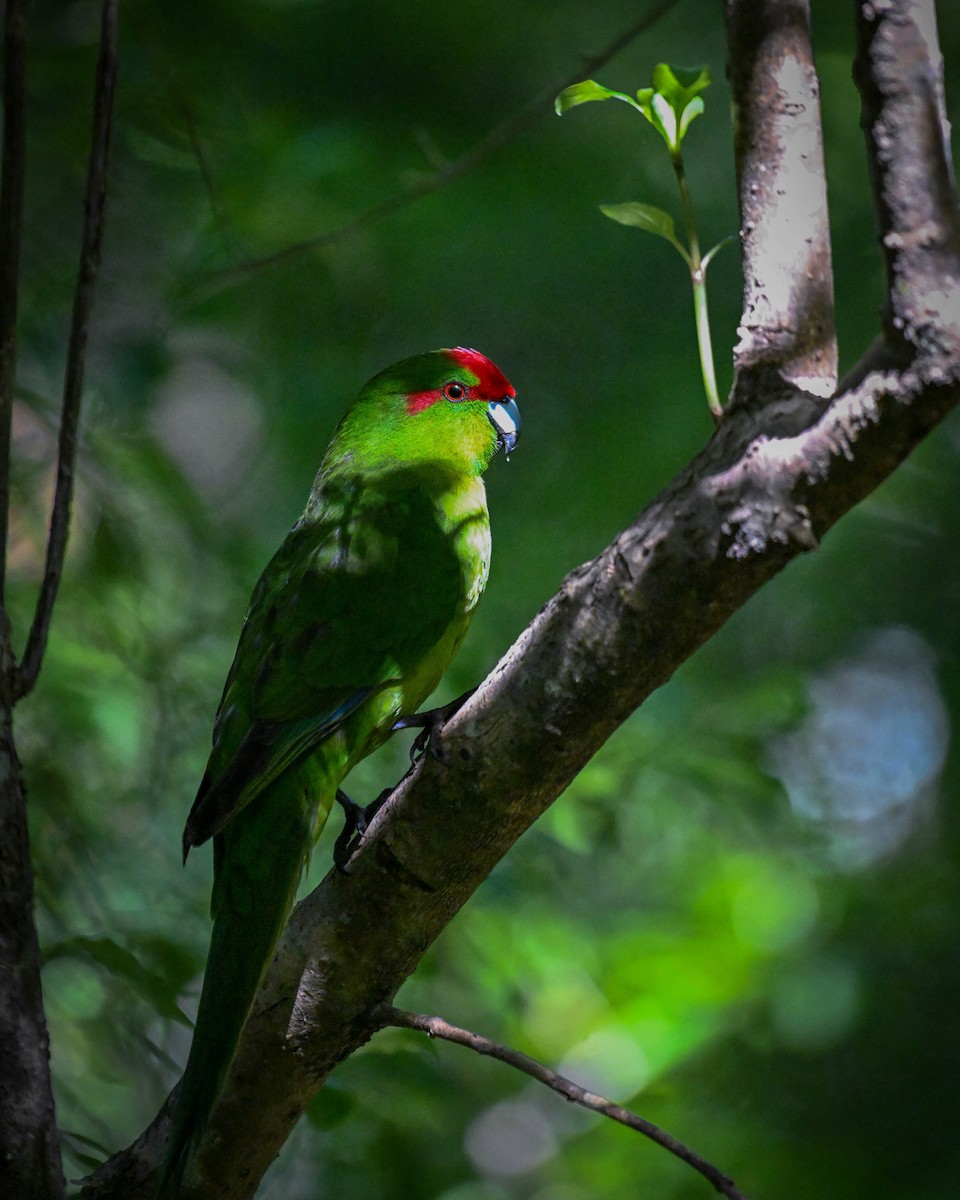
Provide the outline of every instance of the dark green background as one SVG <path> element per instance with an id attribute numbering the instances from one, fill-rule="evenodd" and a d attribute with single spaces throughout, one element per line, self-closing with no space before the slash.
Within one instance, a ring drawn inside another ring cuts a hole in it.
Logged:
<path id="1" fill-rule="evenodd" d="M 600 551 L 709 437 L 683 266 L 668 244 L 602 218 L 598 204 L 638 199 L 676 210 L 672 171 L 651 127 L 623 104 L 544 115 L 476 170 L 360 232 L 268 268 L 224 275 L 224 270 L 340 225 L 471 146 L 548 84 L 561 84 L 639 14 L 631 3 L 168 2 L 126 1 L 106 253 L 90 347 L 89 386 L 71 553 L 41 684 L 17 715 L 29 791 L 53 1059 L 70 1174 L 137 1135 L 176 1078 L 189 1038 L 176 1007 L 192 1012 L 206 948 L 209 863 L 201 852 L 180 868 L 178 835 L 206 756 L 212 717 L 253 581 L 299 510 L 331 428 L 360 383 L 391 360 L 439 345 L 474 344 L 498 362 L 517 387 L 525 432 L 518 453 L 489 474 L 495 550 L 489 590 L 443 693 L 451 696 L 482 677 L 574 566 Z M 953 418 L 813 553 L 768 587 L 617 735 L 499 868 L 398 997 L 534 1054 L 664 1125 L 734 1176 L 754 1200 L 952 1200 L 960 1191 L 960 920 L 956 758 L 948 723 L 960 704 L 957 618 L 960 425 Z M 267 1178 L 264 1196 L 468 1200 L 567 1200 L 707 1196 L 708 1186 L 660 1150 L 468 1052 L 394 1030 L 343 1065 Z M 96 4 L 31 6 L 30 131 L 11 607 L 21 643 L 38 575 L 78 231 L 96 28 Z M 882 289 L 851 70 L 853 6 L 820 0 L 813 10 L 824 103 L 842 364 L 851 365 L 875 334 Z M 737 230 L 720 4 L 688 0 L 596 75 L 623 91 L 647 85 L 655 62 L 710 63 L 716 79 L 687 141 L 688 169 L 706 246 Z M 711 272 L 711 304 L 721 390 L 728 388 L 740 289 L 735 248 L 723 250 Z M 358 770 L 352 793 L 371 797 L 401 770 L 401 745 Z M 951 111 L 960 109 L 960 19 L 941 4 Z M 314 856 L 314 880 L 330 863 L 330 832 Z"/>

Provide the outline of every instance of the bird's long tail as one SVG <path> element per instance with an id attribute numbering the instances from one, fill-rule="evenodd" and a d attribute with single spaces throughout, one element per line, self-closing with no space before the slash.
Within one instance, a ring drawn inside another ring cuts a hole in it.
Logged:
<path id="1" fill-rule="evenodd" d="M 318 808 L 315 790 L 310 797 L 304 778 L 290 770 L 256 799 L 240 820 L 226 828 L 214 841 L 213 930 L 190 1052 L 181 1085 L 158 1192 L 159 1200 L 174 1200 L 179 1194 L 185 1164 L 197 1145 L 218 1096 L 263 975 L 293 904 L 302 870 L 314 840 Z"/>

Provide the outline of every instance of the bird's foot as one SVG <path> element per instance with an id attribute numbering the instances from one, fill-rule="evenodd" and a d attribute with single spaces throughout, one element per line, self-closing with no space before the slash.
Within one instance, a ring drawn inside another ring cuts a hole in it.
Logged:
<path id="1" fill-rule="evenodd" d="M 344 812 L 344 826 L 335 843 L 333 857 L 335 866 L 341 873 L 346 874 L 346 866 L 358 848 L 371 821 L 394 789 L 386 787 L 377 798 L 365 807 L 356 803 L 339 788 L 334 796 Z"/>
<path id="2" fill-rule="evenodd" d="M 427 750 L 438 762 L 444 762 L 439 745 L 439 736 L 447 722 L 476 690 L 474 687 L 446 705 L 400 718 L 392 726 L 392 732 L 415 727 L 420 730 L 410 749 L 410 767 L 403 779 L 408 777 Z M 364 807 L 355 802 L 339 788 L 334 796 L 345 814 L 344 826 L 335 843 L 333 854 L 334 864 L 341 873 L 346 873 L 346 866 L 358 848 L 371 821 L 395 789 L 389 786 L 373 801 Z"/>
<path id="3" fill-rule="evenodd" d="M 439 743 L 439 737 L 445 725 L 449 720 L 475 692 L 477 688 L 471 688 L 453 701 L 433 709 L 399 718 L 392 727 L 392 732 L 410 728 L 421 729 L 410 747 L 410 760 L 412 765 L 416 765 L 428 749 L 432 756 L 439 762 L 444 762 Z"/>

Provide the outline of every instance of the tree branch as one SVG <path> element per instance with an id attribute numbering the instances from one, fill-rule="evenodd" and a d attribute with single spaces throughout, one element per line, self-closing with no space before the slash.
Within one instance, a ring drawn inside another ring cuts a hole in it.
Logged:
<path id="1" fill-rule="evenodd" d="M 819 417 L 811 399 L 784 393 L 761 415 L 740 409 L 728 416 L 701 457 L 595 560 L 572 574 L 469 702 L 447 725 L 442 740 L 445 765 L 428 756 L 379 813 L 346 875 L 332 871 L 294 913 L 263 986 L 183 1195 L 185 1200 L 215 1195 L 224 1200 L 247 1198 L 330 1071 L 376 1032 L 376 1006 L 389 1002 L 428 948 L 516 840 L 565 788 L 616 727 L 768 580 L 877 485 L 960 399 L 960 356 L 932 361 L 909 385 L 892 370 L 875 369 Z M 169 1102 L 143 1137 L 93 1176 L 84 1195 L 101 1199 L 151 1197 L 151 1176 L 168 1127 Z"/>
<path id="2" fill-rule="evenodd" d="M 0 606 L 4 605 L 9 509 L 9 469 L 13 402 L 16 372 L 16 346 L 25 150 L 25 53 L 26 19 L 23 0 L 7 0 L 4 25 L 3 144 L 0 204 Z M 0 638 L 7 638 L 9 631 L 0 629 Z"/>
<path id="3" fill-rule="evenodd" d="M 11 708 L 0 705 L 0 1195 L 45 1200 L 59 1200 L 65 1193 L 50 1071 L 49 1042 L 42 999 L 39 944 L 33 917 L 33 880 L 23 781 L 14 745 Z"/>
<path id="4" fill-rule="evenodd" d="M 955 345 L 960 333 L 960 223 L 943 93 L 943 64 L 938 41 L 934 0 L 898 0 L 896 4 L 857 3 L 858 54 L 853 69 L 862 100 L 862 124 L 865 132 L 874 200 L 887 274 L 884 330 L 890 350 L 905 341 L 902 353 L 908 359 L 914 347 L 920 350 L 928 339 Z"/>
<path id="5" fill-rule="evenodd" d="M 701 454 L 596 559 L 573 572 L 442 734 L 443 764 L 428 754 L 379 812 L 346 875 L 332 872 L 295 911 L 265 980 L 219 1103 L 212 1114 L 184 1197 L 248 1198 L 305 1107 L 332 1069 L 376 1032 L 378 1005 L 388 1004 L 434 940 L 518 838 L 564 789 L 620 723 L 762 586 L 798 555 L 814 547 L 836 521 L 881 483 L 960 400 L 960 345 L 952 306 L 958 284 L 950 256 L 938 258 L 942 273 L 919 312 L 907 306 L 895 342 L 878 338 L 834 399 L 815 394 L 805 373 L 825 345 L 801 337 L 810 323 L 742 365 L 736 403 Z M 913 146 L 943 144 L 937 104 L 914 105 L 909 122 L 888 120 L 898 95 L 867 60 L 862 69 L 877 91 L 868 101 L 868 136 L 887 117 L 885 151 L 875 176 L 878 190 L 890 186 L 898 162 L 915 160 Z M 164 1136 L 169 1104 L 142 1138 L 91 1179 L 87 1196 L 147 1197 L 135 1181 L 149 1177 L 152 1155 Z M 892 37 L 914 38 L 916 6 L 909 0 L 888 0 L 876 20 L 893 24 Z M 768 227 L 757 211 L 756 253 L 748 262 L 764 279 L 759 247 L 767 246 L 781 214 L 773 204 Z M 814 311 L 823 311 L 829 265 L 821 256 L 813 264 Z M 914 70 L 935 80 L 940 65 L 929 37 L 915 42 L 928 56 Z M 763 4 L 768 20 L 794 21 L 795 8 Z M 789 312 L 811 312 L 810 299 L 787 291 Z M 795 79 L 803 104 L 812 94 L 798 71 Z M 905 234 L 914 228 L 906 209 L 897 228 Z M 757 41 L 782 31 L 754 26 Z"/>
<path id="6" fill-rule="evenodd" d="M 559 92 L 605 65 L 636 38 L 654 26 L 680 0 L 655 0 L 641 18 L 614 38 L 604 49 L 583 61 L 573 74 L 547 86 L 463 154 L 439 167 L 431 174 L 413 183 L 400 192 L 372 206 L 337 228 L 299 241 L 267 255 L 245 261 L 215 273 L 218 278 L 232 277 L 269 267 L 305 252 L 320 249 L 368 227 L 440 189 L 477 166 L 521 134 L 543 116 L 553 112 L 553 100 Z"/>
<path id="7" fill-rule="evenodd" d="M 44 579 L 22 667 L 14 668 L 6 613 L 0 607 L 0 654 L 3 682 L 0 704 L 0 1191 L 5 1195 L 57 1200 L 65 1193 L 50 1071 L 48 1039 L 41 992 L 39 943 L 33 917 L 33 882 L 24 786 L 13 739 L 12 704 L 32 687 L 39 669 L 65 552 L 88 319 L 101 237 L 109 124 L 116 67 L 116 0 L 104 0 L 85 226 L 68 357 L 60 439 L 60 458 Z M 16 312 L 23 174 L 23 62 L 25 37 L 23 5 L 8 0 L 6 19 L 5 132 L 2 203 L 0 207 L 0 252 L 4 274 L 0 289 L 0 528 L 5 555 L 8 508 L 9 444 L 15 369 Z"/>
<path id="8" fill-rule="evenodd" d="M 832 268 L 819 101 L 819 85 L 814 66 L 808 0 L 727 0 L 728 72 L 734 110 L 734 149 L 740 200 L 744 292 L 743 311 L 734 354 L 736 396 L 743 373 L 761 366 L 775 366 L 783 378 L 801 388 L 827 397 L 836 386 L 837 361 Z"/>
<path id="9" fill-rule="evenodd" d="M 28 694 L 36 682 L 47 641 L 52 614 L 62 574 L 68 536 L 88 331 L 102 244 L 111 127 L 117 72 L 117 0 L 103 0 L 99 55 L 96 69 L 93 122 L 84 207 L 84 221 L 67 356 L 59 437 L 57 474 L 47 547 L 44 574 L 32 625 L 16 678 L 16 699 Z"/>
<path id="10" fill-rule="evenodd" d="M 9 620 L 3 605 L 8 531 L 10 447 L 15 377 L 25 146 L 25 68 L 26 26 L 25 7 L 21 0 L 8 0 L 5 13 L 4 44 L 2 196 L 0 200 L 0 1191 L 3 1195 L 36 1197 L 40 1200 L 60 1200 L 64 1185 L 49 1066 L 48 1038 L 41 994 L 39 945 L 33 918 L 33 882 L 23 782 L 13 738 L 12 717 L 14 669 Z"/>
<path id="11" fill-rule="evenodd" d="M 748 1200 L 730 1178 L 673 1136 L 645 1118 L 581 1087 L 533 1058 L 460 1027 L 452 1025 L 439 1017 L 405 1011 L 387 1005 L 376 1013 L 381 1025 L 411 1029 L 426 1033 L 430 1037 L 449 1041 L 505 1063 L 543 1084 L 564 1098 L 590 1111 L 607 1117 L 645 1136 L 664 1148 L 701 1174 L 719 1194 L 731 1200 Z"/>

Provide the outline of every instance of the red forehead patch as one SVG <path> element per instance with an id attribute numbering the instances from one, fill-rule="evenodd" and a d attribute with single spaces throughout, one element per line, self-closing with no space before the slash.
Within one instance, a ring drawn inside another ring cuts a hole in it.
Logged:
<path id="1" fill-rule="evenodd" d="M 471 372 L 478 380 L 478 398 L 497 399 L 515 396 L 515 390 L 500 370 L 492 361 L 476 350 L 464 347 L 457 347 L 447 351 L 451 359 Z"/>
<path id="2" fill-rule="evenodd" d="M 497 366 L 483 354 L 470 348 L 457 347 L 441 352 L 448 356 L 452 364 L 463 369 L 464 375 L 461 381 L 467 389 L 466 400 L 496 400 L 515 396 L 515 390 Z M 440 388 L 410 393 L 407 398 L 407 412 L 412 415 L 423 411 L 441 399 L 442 393 Z"/>

